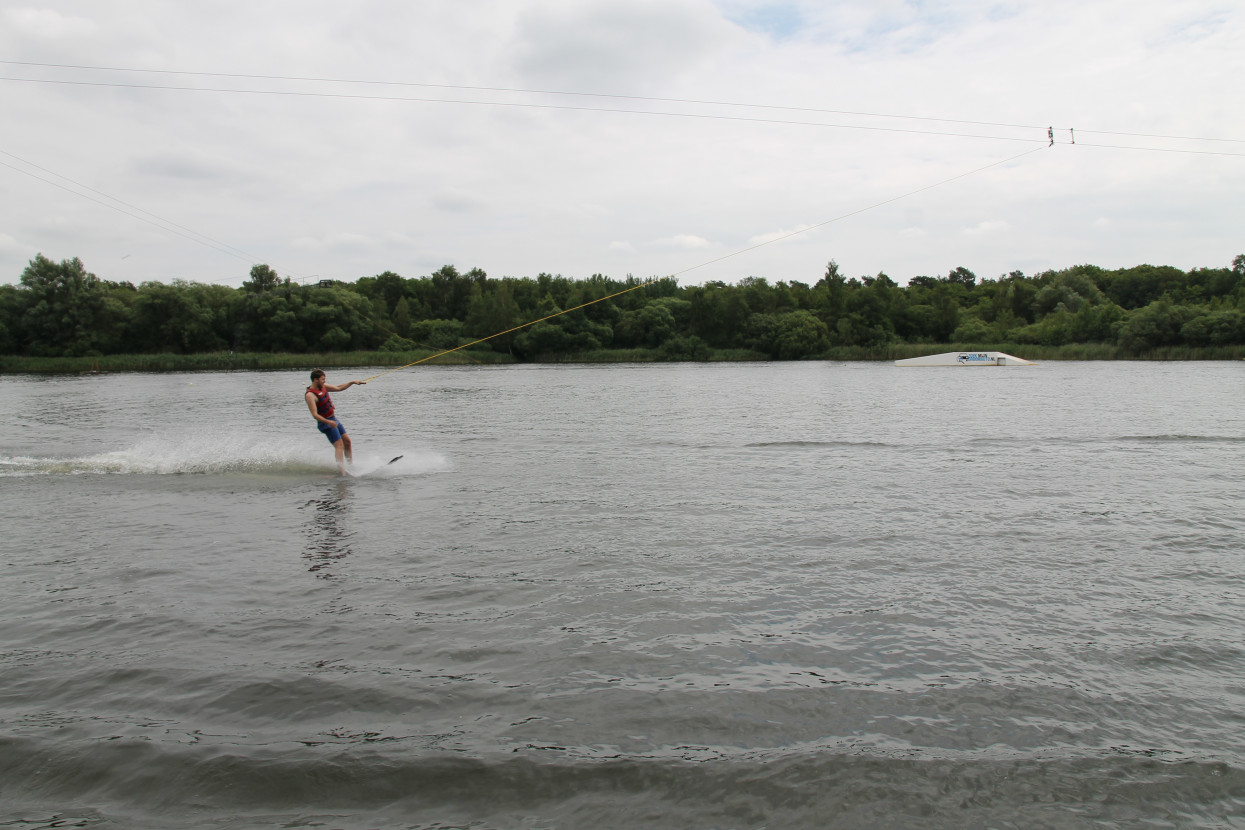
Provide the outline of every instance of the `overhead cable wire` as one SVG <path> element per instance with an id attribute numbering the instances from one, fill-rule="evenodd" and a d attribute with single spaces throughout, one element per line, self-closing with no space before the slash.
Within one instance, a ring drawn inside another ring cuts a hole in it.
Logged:
<path id="1" fill-rule="evenodd" d="M 1070 146 L 1100 148 L 1104 149 L 1133 150 L 1151 152 L 1160 152 L 1222 156 L 1245 157 L 1245 152 L 1232 152 L 1176 148 L 1144 147 L 1125 145 L 1102 144 L 1078 141 L 1073 145 L 1068 142 L 1055 142 L 1061 144 L 1066 144 Z"/>
<path id="2" fill-rule="evenodd" d="M 236 253 L 223 247 L 205 241 L 189 234 L 136 213 L 129 211 L 110 203 L 87 195 L 59 183 L 22 169 L 6 162 L 0 161 L 0 165 L 8 168 L 71 193 L 94 203 L 104 206 L 161 229 L 227 254 L 238 257 Z"/>
<path id="3" fill-rule="evenodd" d="M 496 333 L 382 372 L 367 378 L 364 382 L 413 366 L 428 362 L 437 358 L 531 326 L 646 287 L 666 279 L 676 279 L 681 275 L 758 249 L 766 246 L 892 203 L 973 175 L 1017 160 L 1045 148 L 1037 147 L 1008 158 L 1000 160 L 852 211 L 841 215 L 683 269 L 663 277 L 656 277 L 613 293 Z"/>
<path id="4" fill-rule="evenodd" d="M 109 201 L 100 200 L 57 182 L 3 161 L 0 165 L 78 196 L 199 244 L 217 251 L 254 264 L 261 258 L 160 216 L 26 160 L 6 151 L 0 150 L 0 154 L 103 197 Z M 302 279 L 300 275 L 287 270 L 288 274 Z"/>
<path id="5" fill-rule="evenodd" d="M 915 129 L 894 127 L 842 124 L 730 115 L 565 105 L 525 102 L 485 101 L 458 99 L 284 90 L 267 90 L 122 83 L 57 79 L 32 79 L 0 76 L 0 81 L 80 86 L 278 96 L 449 104 L 568 111 L 577 111 L 654 116 L 677 118 L 790 125 L 855 130 L 927 135 L 1002 141 L 1030 142 L 1037 143 L 1045 139 Z"/>
<path id="6" fill-rule="evenodd" d="M 1150 138 L 1170 140 L 1220 142 L 1229 143 L 1245 143 L 1245 139 L 1206 137 L 1196 137 L 1160 134 L 1155 134 L 1085 129 L 1078 128 L 1078 132 L 1082 134 L 1108 135 L 1143 138 Z"/>
<path id="7" fill-rule="evenodd" d="M 129 68 L 0 60 L 0 64 L 50 68 L 224 78 L 383 86 L 400 86 L 437 89 L 583 97 L 744 108 L 749 108 L 927 121 L 1025 129 L 1041 129 L 1040 126 L 921 116 L 754 103 L 674 98 L 607 93 L 464 85 L 401 81 L 332 78 L 294 76 Z"/>
<path id="8" fill-rule="evenodd" d="M 242 255 L 255 261 L 255 255 L 220 241 L 140 207 L 115 197 L 23 158 L 17 156 L 1 149 L 0 154 L 16 160 L 24 164 L 72 184 L 77 187 L 104 197 L 123 206 L 136 210 L 154 219 L 202 238 L 224 252 Z"/>
<path id="9" fill-rule="evenodd" d="M 358 85 L 410 87 L 472 91 L 547 95 L 670 103 L 858 116 L 863 117 L 899 119 L 1020 129 L 1043 129 L 1036 125 L 886 113 L 726 101 L 674 98 L 590 92 L 401 81 L 235 73 L 117 67 L 4 60 L 0 60 L 0 65 L 7 65 L 106 72 L 160 74 L 193 77 L 206 77 Z M 1189 141 L 1245 143 L 1245 139 L 1082 129 L 1082 133 Z"/>
<path id="10" fill-rule="evenodd" d="M 1023 137 L 853 124 L 845 124 L 705 113 L 679 112 L 518 102 L 402 96 L 372 95 L 307 91 L 242 89 L 48 79 L 17 78 L 0 76 L 0 80 L 28 83 L 234 94 L 324 98 L 483 106 L 655 116 L 662 117 L 800 126 L 1000 141 L 1040 143 L 1043 139 Z M 1097 144 L 1077 142 L 1077 146 L 1088 146 L 1101 148 L 1223 156 L 1245 156 L 1245 153 L 1129 145 Z M 1150 135 L 1146 134 L 1081 130 L 1082 134 L 1096 134 L 1159 138 L 1171 140 L 1238 142 L 1238 139 L 1205 138 Z M 1024 125 L 1007 125 L 984 122 L 949 122 L 1019 128 Z M 842 112 L 827 110 L 803 110 L 811 112 Z M 906 116 L 874 116 L 899 118 Z M 938 121 L 943 119 L 920 119 Z"/>

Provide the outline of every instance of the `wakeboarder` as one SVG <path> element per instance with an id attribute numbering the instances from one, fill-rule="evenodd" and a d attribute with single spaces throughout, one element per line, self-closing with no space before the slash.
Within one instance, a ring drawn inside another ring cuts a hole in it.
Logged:
<path id="1" fill-rule="evenodd" d="M 317 369 L 310 372 L 311 384 L 305 392 L 305 399 L 320 432 L 326 436 L 334 448 L 336 461 L 340 474 L 344 476 L 349 475 L 345 465 L 353 463 L 351 441 L 343 424 L 335 415 L 335 407 L 328 393 L 342 391 L 354 385 L 363 385 L 368 381 L 352 380 L 340 385 L 327 384 L 324 371 Z"/>

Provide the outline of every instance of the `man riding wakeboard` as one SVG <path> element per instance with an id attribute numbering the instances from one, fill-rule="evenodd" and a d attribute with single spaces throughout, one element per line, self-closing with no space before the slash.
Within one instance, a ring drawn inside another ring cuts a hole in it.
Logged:
<path id="1" fill-rule="evenodd" d="M 341 385 L 328 385 L 324 371 L 317 369 L 311 372 L 311 385 L 306 389 L 305 399 L 318 428 L 328 439 L 334 448 L 336 462 L 341 476 L 349 475 L 346 468 L 347 463 L 353 464 L 351 440 L 347 434 L 344 426 L 335 415 L 335 408 L 329 393 L 342 391 L 354 385 L 363 385 L 367 381 L 353 380 Z"/>

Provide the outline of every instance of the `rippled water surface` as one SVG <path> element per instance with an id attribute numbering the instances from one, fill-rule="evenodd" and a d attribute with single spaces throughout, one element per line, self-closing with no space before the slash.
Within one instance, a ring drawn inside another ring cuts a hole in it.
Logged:
<path id="1" fill-rule="evenodd" d="M 900 369 L 886 363 L 415 368 L 334 395 L 356 447 L 356 478 L 340 479 L 302 400 L 305 372 L 0 378 L 8 418 L 0 437 L 0 825 L 20 828 L 797 827 L 1029 828 L 1245 827 L 1245 363 L 1050 363 L 1035 367 Z M 332 370 L 330 384 L 375 372 Z"/>

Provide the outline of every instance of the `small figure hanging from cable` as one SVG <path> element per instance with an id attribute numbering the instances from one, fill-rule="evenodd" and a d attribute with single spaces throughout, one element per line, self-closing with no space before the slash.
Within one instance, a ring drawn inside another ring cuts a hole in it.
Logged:
<path id="1" fill-rule="evenodd" d="M 1053 126 L 1048 127 L 1048 136 L 1049 142 L 1048 146 L 1053 146 L 1054 142 L 1053 131 Z"/>

